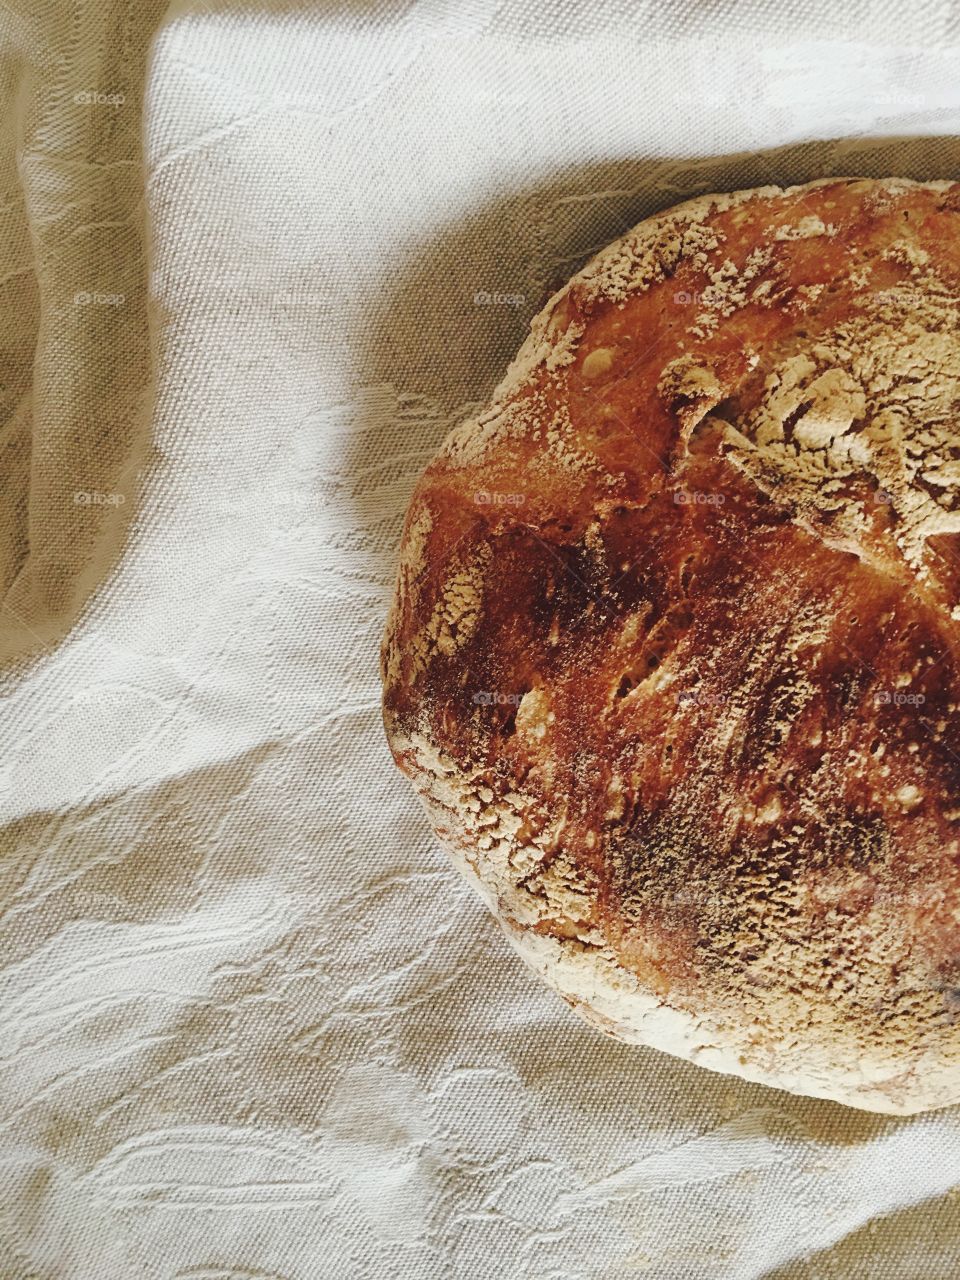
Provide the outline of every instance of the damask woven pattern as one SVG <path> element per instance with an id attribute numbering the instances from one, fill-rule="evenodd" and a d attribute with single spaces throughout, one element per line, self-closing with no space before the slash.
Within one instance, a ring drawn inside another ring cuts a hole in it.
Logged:
<path id="1" fill-rule="evenodd" d="M 547 294 L 591 253 L 641 217 L 696 192 L 851 173 L 955 178 L 960 160 L 960 22 L 954 4 L 533 0 L 6 0 L 0 10 L 0 1019 L 0 1275 L 5 1280 L 447 1280 L 842 1280 L 937 1280 L 960 1273 L 960 1122 L 954 1111 L 898 1121 L 775 1093 L 601 1038 L 526 972 L 435 844 L 410 789 L 391 766 L 379 723 L 377 653 L 403 513 L 416 477 L 447 430 L 488 395 Z"/>

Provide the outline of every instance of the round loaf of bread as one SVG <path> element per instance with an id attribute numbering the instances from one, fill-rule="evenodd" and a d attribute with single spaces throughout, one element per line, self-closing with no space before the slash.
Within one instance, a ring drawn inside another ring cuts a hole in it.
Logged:
<path id="1" fill-rule="evenodd" d="M 696 198 L 641 223 L 598 255 L 548 302 L 485 411 L 454 429 L 418 484 L 406 519 L 396 595 L 383 646 L 384 714 L 393 756 L 423 797 L 435 830 L 525 957 L 580 1013 L 605 1031 L 750 1080 L 879 1112 L 912 1113 L 960 1101 L 960 183 L 846 178 Z"/>

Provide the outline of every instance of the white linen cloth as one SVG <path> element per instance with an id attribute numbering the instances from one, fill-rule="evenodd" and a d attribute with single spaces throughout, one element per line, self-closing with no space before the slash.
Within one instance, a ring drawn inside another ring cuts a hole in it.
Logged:
<path id="1" fill-rule="evenodd" d="M 379 722 L 377 652 L 403 512 L 416 477 L 449 427 L 486 398 L 551 288 L 629 224 L 692 193 L 839 174 L 956 177 L 960 158 L 960 14 L 952 3 L 551 0 L 5 0 L 0 11 L 0 660 L 0 1276 L 14 1280 L 315 1280 L 327 1277 L 722 1280 L 937 1280 L 960 1273 L 960 1114 L 893 1120 L 769 1091 L 600 1037 L 527 972 L 436 845 L 412 792 L 390 763 Z"/>

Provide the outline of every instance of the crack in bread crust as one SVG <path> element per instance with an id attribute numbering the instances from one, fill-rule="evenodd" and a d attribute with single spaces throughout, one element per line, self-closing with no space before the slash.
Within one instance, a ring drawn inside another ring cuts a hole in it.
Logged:
<path id="1" fill-rule="evenodd" d="M 549 300 L 484 413 L 452 431 L 410 502 L 383 656 L 385 725 L 394 755 L 425 801 L 433 826 L 528 962 L 601 1029 L 754 1080 L 876 1111 L 909 1114 L 960 1099 L 960 591 L 960 184 L 850 178 L 697 198 L 642 223 L 601 253 Z"/>

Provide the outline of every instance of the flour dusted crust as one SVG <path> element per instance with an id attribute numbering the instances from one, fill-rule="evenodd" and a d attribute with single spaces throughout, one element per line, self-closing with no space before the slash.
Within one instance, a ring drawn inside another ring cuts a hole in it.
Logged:
<path id="1" fill-rule="evenodd" d="M 960 183 L 832 179 L 784 190 L 774 187 L 695 199 L 642 223 L 597 256 L 547 303 L 485 412 L 454 430 L 418 485 L 406 520 L 397 590 L 383 647 L 384 717 L 394 757 L 422 795 L 435 828 L 528 962 L 603 1030 L 751 1080 L 884 1113 L 914 1113 L 960 1100 Z"/>

